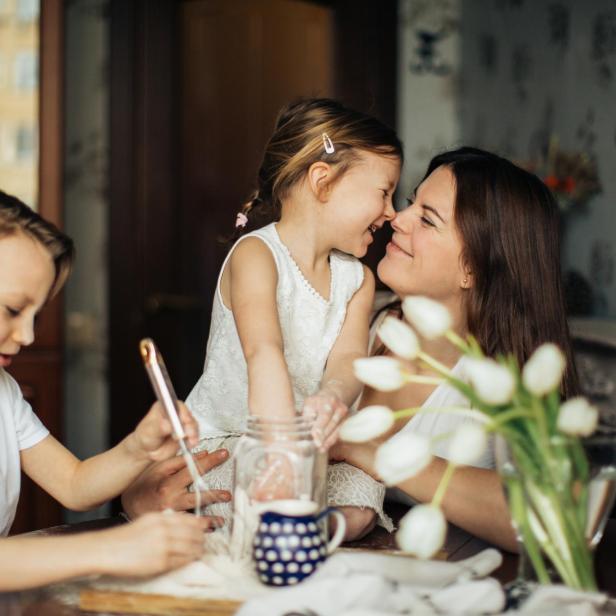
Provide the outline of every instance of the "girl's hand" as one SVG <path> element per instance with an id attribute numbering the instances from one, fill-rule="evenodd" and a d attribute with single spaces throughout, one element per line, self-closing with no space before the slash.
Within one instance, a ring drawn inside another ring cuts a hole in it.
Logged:
<path id="1" fill-rule="evenodd" d="M 165 460 L 176 454 L 178 447 L 177 441 L 174 437 L 171 423 L 167 417 L 164 409 L 160 403 L 156 402 L 138 425 L 133 433 L 133 440 L 138 452 L 147 456 L 150 460 L 155 461 Z M 187 437 L 187 444 L 189 448 L 195 446 L 198 442 L 198 424 L 183 402 L 178 402 L 178 415 Z"/>
<path id="2" fill-rule="evenodd" d="M 123 576 L 150 576 L 183 566 L 201 557 L 204 552 L 204 536 L 198 518 L 188 514 L 167 511 L 162 513 L 151 513 L 140 517 L 137 521 L 97 533 L 97 545 L 100 549 L 100 563 L 101 573 Z"/>
<path id="3" fill-rule="evenodd" d="M 326 451 L 337 441 L 340 424 L 348 414 L 348 408 L 335 391 L 335 390 L 326 386 L 316 394 L 310 397 L 305 400 L 302 412 L 305 416 L 314 420 L 312 431 L 313 437 L 317 445 L 322 451 Z"/>

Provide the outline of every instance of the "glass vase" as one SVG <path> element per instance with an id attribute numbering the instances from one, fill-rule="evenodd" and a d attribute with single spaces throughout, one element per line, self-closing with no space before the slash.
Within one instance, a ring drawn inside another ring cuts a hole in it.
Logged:
<path id="1" fill-rule="evenodd" d="M 582 441 L 565 437 L 552 437 L 548 446 L 538 454 L 500 440 L 497 445 L 497 463 L 505 488 L 509 507 L 519 546 L 519 564 L 517 578 L 507 589 L 510 600 L 515 605 L 528 596 L 536 584 L 560 583 L 579 590 L 593 591 L 597 589 L 593 561 L 593 551 L 600 540 L 616 495 L 616 444 L 613 437 L 603 435 L 590 438 Z"/>

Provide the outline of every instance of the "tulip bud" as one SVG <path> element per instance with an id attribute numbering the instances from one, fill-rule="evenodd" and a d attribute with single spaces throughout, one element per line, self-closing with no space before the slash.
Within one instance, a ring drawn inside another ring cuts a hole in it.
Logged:
<path id="1" fill-rule="evenodd" d="M 529 359 L 523 368 L 522 379 L 525 386 L 530 392 L 538 396 L 542 396 L 557 388 L 560 384 L 566 365 L 566 358 L 560 349 L 555 344 L 547 343 L 538 347 Z"/>
<path id="2" fill-rule="evenodd" d="M 394 423 L 394 414 L 388 407 L 375 405 L 366 407 L 342 423 L 339 434 L 341 440 L 348 442 L 365 442 L 377 437 L 385 433 L 391 428 Z"/>
<path id="3" fill-rule="evenodd" d="M 452 324 L 450 313 L 446 307 L 437 301 L 421 296 L 409 296 L 402 301 L 402 309 L 406 318 L 419 332 L 424 337 L 428 339 L 434 339 L 444 335 L 446 331 L 450 329 Z"/>
<path id="4" fill-rule="evenodd" d="M 513 375 L 508 368 L 491 359 L 480 359 L 472 358 L 467 361 L 466 366 L 467 375 L 470 383 L 481 400 L 490 405 L 500 405 L 505 404 L 510 401 L 513 395 L 515 387 L 515 380 Z"/>
<path id="5" fill-rule="evenodd" d="M 446 520 L 440 508 L 430 505 L 423 504 L 414 506 L 401 520 L 399 529 L 396 535 L 397 542 L 401 549 L 422 559 L 428 559 L 434 556 L 444 545 L 447 527 Z"/>
<path id="6" fill-rule="evenodd" d="M 419 342 L 415 333 L 408 325 L 399 319 L 388 315 L 378 329 L 378 336 L 389 349 L 398 356 L 408 360 L 412 360 L 416 357 L 419 350 Z"/>
<path id="7" fill-rule="evenodd" d="M 400 388 L 405 382 L 405 377 L 402 366 L 399 361 L 394 358 L 377 356 L 379 357 L 362 358 L 354 360 L 353 364 L 355 376 L 362 382 L 380 391 L 392 391 Z"/>
<path id="8" fill-rule="evenodd" d="M 457 428 L 450 442 L 448 459 L 454 464 L 459 465 L 472 465 L 482 454 L 485 450 L 487 445 L 487 434 L 483 427 L 474 423 L 469 422 L 461 425 Z"/>
<path id="9" fill-rule="evenodd" d="M 563 433 L 575 436 L 588 436 L 594 432 L 597 426 L 599 417 L 599 413 L 597 408 L 589 404 L 585 398 L 581 397 L 574 397 L 562 404 L 560 408 L 557 420 L 557 428 Z"/>
<path id="10" fill-rule="evenodd" d="M 431 442 L 428 437 L 414 432 L 400 433 L 396 435 L 377 449 L 375 460 L 375 470 L 387 486 L 393 486 L 417 474 L 427 466 L 432 459 Z"/>

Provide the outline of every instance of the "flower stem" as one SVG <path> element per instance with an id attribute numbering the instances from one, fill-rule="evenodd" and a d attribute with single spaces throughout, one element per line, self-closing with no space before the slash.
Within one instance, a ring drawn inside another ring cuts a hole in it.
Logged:
<path id="1" fill-rule="evenodd" d="M 449 462 L 442 476 L 436 491 L 433 497 L 431 504 L 436 507 L 440 507 L 440 506 L 445 494 L 445 492 L 449 484 L 456 467 L 456 465 L 451 462 Z"/>

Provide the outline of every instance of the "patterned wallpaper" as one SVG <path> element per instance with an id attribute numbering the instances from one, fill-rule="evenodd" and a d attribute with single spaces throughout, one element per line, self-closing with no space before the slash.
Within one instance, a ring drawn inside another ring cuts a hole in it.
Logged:
<path id="1" fill-rule="evenodd" d="M 462 142 L 487 148 L 521 161 L 534 159 L 544 151 L 551 137 L 556 137 L 564 150 L 586 152 L 597 160 L 602 193 L 592 197 L 586 206 L 573 208 L 566 216 L 564 227 L 564 266 L 573 282 L 572 293 L 579 295 L 579 311 L 616 319 L 616 0 L 461 0 L 459 30 L 461 45 L 461 65 L 459 79 L 459 116 Z"/>

